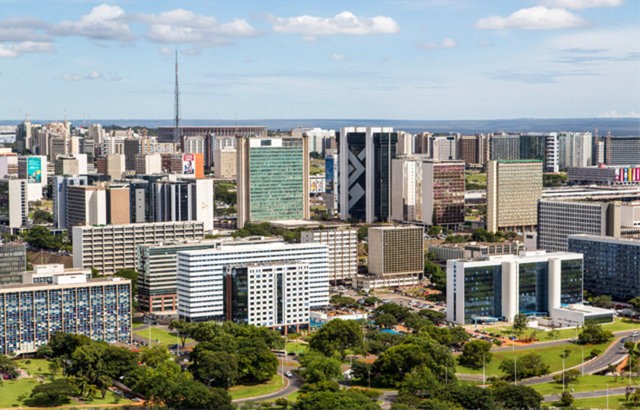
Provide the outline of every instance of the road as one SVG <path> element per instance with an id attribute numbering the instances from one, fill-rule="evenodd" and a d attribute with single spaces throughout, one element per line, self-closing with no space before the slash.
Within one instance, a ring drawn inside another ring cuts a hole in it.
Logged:
<path id="1" fill-rule="evenodd" d="M 291 378 L 285 378 L 287 381 L 287 385 L 285 388 L 273 393 L 261 396 L 245 398 L 243 399 L 233 400 L 233 403 L 238 403 L 255 401 L 274 400 L 283 397 L 285 397 L 298 391 L 303 383 L 302 378 L 298 374 L 294 372 Z M 279 370 L 278 374 L 282 374 Z"/>
<path id="2" fill-rule="evenodd" d="M 570 338 L 568 339 L 561 339 L 552 341 L 542 342 L 520 345 L 516 345 L 515 348 L 508 346 L 495 347 L 491 351 L 506 351 L 514 349 L 515 350 L 520 350 L 533 349 L 548 346 L 555 346 L 564 344 L 569 343 L 576 340 L 575 338 Z M 617 338 L 630 337 L 635 330 L 625 331 L 615 332 L 614 335 Z"/>
<path id="3" fill-rule="evenodd" d="M 601 390 L 585 392 L 577 392 L 572 394 L 575 400 L 576 399 L 592 398 L 609 396 L 620 395 L 625 394 L 627 387 L 621 387 L 617 388 L 612 388 L 608 390 Z M 560 394 L 554 394 L 545 396 L 544 397 L 544 402 L 550 402 L 559 401 L 561 396 Z M 635 391 L 639 386 L 632 386 L 631 392 Z"/>

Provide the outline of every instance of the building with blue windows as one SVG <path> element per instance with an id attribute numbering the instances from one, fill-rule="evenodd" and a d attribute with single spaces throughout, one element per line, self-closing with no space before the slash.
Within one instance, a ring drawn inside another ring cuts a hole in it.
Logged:
<path id="1" fill-rule="evenodd" d="M 65 270 L 59 265 L 55 268 L 43 269 L 35 273 L 23 274 L 23 284 L 0 286 L 0 354 L 16 354 L 33 353 L 42 345 L 46 344 L 54 333 L 61 332 L 86 335 L 92 339 L 115 343 L 131 344 L 132 338 L 131 280 L 115 277 L 111 278 L 87 279 L 90 270 Z"/>
<path id="2" fill-rule="evenodd" d="M 447 260 L 447 320 L 455 323 L 462 324 L 497 321 L 497 320 L 512 321 L 515 315 L 522 313 L 532 316 L 558 316 L 562 307 L 583 302 L 583 258 L 582 254 L 565 252 L 549 253 L 537 251 L 523 253 L 519 255 L 499 255 L 480 260 Z"/>
<path id="3" fill-rule="evenodd" d="M 610 295 L 614 300 L 625 301 L 640 295 L 640 239 L 620 238 L 592 235 L 572 235 L 567 238 L 569 251 L 583 253 L 585 265 L 584 272 L 584 286 L 586 290 L 595 295 Z"/>

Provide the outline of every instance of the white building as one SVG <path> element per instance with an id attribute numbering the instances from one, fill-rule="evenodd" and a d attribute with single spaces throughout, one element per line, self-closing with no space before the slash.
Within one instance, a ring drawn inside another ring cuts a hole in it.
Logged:
<path id="1" fill-rule="evenodd" d="M 559 162 L 559 169 L 566 169 L 570 167 L 587 167 L 592 165 L 592 134 L 588 132 L 579 133 L 575 132 L 570 133 L 558 133 L 558 140 Z"/>
<path id="2" fill-rule="evenodd" d="M 141 154 L 137 155 L 136 160 L 136 174 L 144 174 L 148 175 L 157 174 L 162 174 L 162 156 L 157 153 L 153 154 Z"/>
<path id="3" fill-rule="evenodd" d="M 250 244 L 221 244 L 217 249 L 197 250 L 178 252 L 178 274 L 177 279 L 178 313 L 181 318 L 190 321 L 202 321 L 222 318 L 224 314 L 225 298 L 224 288 L 225 268 L 238 265 L 255 264 L 265 265 L 276 262 L 284 264 L 290 263 L 309 264 L 308 298 L 306 302 L 310 308 L 324 306 L 329 303 L 329 283 L 326 245 L 312 243 L 290 244 L 280 243 Z M 306 286 L 302 282 L 298 286 Z"/>
<path id="4" fill-rule="evenodd" d="M 43 196 L 43 191 L 46 187 L 48 182 L 48 177 L 47 156 L 39 156 L 31 155 L 18 158 L 18 175 L 19 177 L 27 180 L 27 189 L 28 201 L 35 201 L 42 200 Z"/>
<path id="5" fill-rule="evenodd" d="M 355 278 L 357 274 L 357 230 L 346 228 L 347 225 L 328 229 L 309 230 L 301 232 L 301 243 L 320 243 L 326 245 L 328 250 L 328 276 L 332 284 L 348 282 L 352 282 Z"/>
<path id="6" fill-rule="evenodd" d="M 28 216 L 29 212 L 28 201 L 28 183 L 26 179 L 0 179 L 0 224 L 12 228 L 18 228 L 27 226 L 29 221 Z"/>

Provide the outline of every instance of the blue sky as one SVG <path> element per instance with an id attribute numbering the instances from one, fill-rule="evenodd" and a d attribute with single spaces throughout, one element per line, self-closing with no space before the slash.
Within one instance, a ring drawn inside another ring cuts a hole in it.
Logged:
<path id="1" fill-rule="evenodd" d="M 32 118 L 121 118 L 169 118 L 173 116 L 173 53 L 176 48 L 180 59 L 182 118 L 200 119 L 329 118 L 408 119 L 470 119 L 640 116 L 640 0 L 371 0 L 351 1 L 259 0 L 225 1 L 211 0 L 165 1 L 116 0 L 108 2 L 77 0 L 0 0 L 0 119 L 20 119 L 28 112 Z"/>

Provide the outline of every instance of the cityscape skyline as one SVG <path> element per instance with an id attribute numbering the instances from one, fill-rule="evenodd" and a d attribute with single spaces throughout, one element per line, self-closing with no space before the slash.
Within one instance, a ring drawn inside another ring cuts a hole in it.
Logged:
<path id="1" fill-rule="evenodd" d="M 281 2 L 265 5 L 258 2 L 212 5 L 207 2 L 191 2 L 186 10 L 174 1 L 147 3 L 126 1 L 98 2 L 56 1 L 34 8 L 32 2 L 5 1 L 4 13 L 0 14 L 0 77 L 13 98 L 0 105 L 4 119 L 24 118 L 27 112 L 34 118 L 172 118 L 173 54 L 176 48 L 180 55 L 183 118 L 313 118 L 462 119 L 596 117 L 640 117 L 639 43 L 635 40 L 640 34 L 640 3 L 621 0 L 552 0 L 494 1 L 489 4 L 458 0 L 324 2 L 320 5 Z"/>

